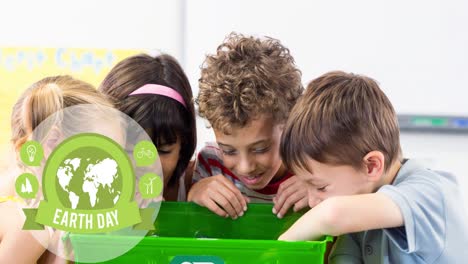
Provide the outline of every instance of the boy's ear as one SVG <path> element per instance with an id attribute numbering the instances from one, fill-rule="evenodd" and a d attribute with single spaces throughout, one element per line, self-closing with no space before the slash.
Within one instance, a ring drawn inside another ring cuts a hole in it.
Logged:
<path id="1" fill-rule="evenodd" d="M 378 181 L 380 180 L 384 173 L 385 167 L 385 158 L 382 152 L 378 151 L 370 151 L 363 159 L 363 160 L 367 176 L 370 181 Z"/>

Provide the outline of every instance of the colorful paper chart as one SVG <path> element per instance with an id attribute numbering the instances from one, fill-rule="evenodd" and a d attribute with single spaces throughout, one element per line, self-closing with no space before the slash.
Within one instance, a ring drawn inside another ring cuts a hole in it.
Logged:
<path id="1" fill-rule="evenodd" d="M 23 91 L 35 82 L 45 77 L 66 74 L 98 86 L 105 76 L 116 63 L 127 57 L 142 52 L 138 50 L 91 49 L 83 48 L 45 48 L 23 47 L 0 47 L 0 154 L 4 153 L 8 146 L 11 136 L 11 126 L 10 122 L 12 107 Z"/>

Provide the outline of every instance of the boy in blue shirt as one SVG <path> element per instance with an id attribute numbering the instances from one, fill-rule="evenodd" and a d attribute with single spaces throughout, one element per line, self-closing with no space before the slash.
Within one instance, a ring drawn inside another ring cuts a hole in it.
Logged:
<path id="1" fill-rule="evenodd" d="M 329 257 L 329 263 L 463 263 L 467 260 L 468 231 L 462 199 L 455 177 L 447 173 L 429 170 L 414 160 L 403 160 L 399 140 L 399 129 L 395 112 L 390 102 L 374 80 L 367 77 L 341 72 L 330 72 L 312 81 L 303 96 L 293 108 L 283 132 L 280 150 L 283 161 L 298 176 L 307 182 L 310 210 L 278 239 L 283 240 L 313 240 L 325 235 L 339 236 Z"/>

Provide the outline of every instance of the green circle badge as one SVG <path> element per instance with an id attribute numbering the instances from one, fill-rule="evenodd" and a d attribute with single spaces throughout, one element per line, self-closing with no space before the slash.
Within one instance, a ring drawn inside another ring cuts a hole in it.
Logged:
<path id="1" fill-rule="evenodd" d="M 44 200 L 40 203 L 36 217 L 36 222 L 44 225 L 53 227 L 57 229 L 75 233 L 95 233 L 110 232 L 141 223 L 142 221 L 137 204 L 134 200 L 135 182 L 135 176 L 132 164 L 127 154 L 121 146 L 111 139 L 102 135 L 90 133 L 83 133 L 68 138 L 55 148 L 48 159 L 43 174 L 43 184 Z"/>
<path id="2" fill-rule="evenodd" d="M 44 156 L 43 149 L 40 143 L 36 141 L 30 140 L 23 144 L 20 150 L 20 157 L 23 163 L 30 166 L 39 166 Z"/>
<path id="3" fill-rule="evenodd" d="M 19 176 L 16 180 L 15 185 L 16 192 L 21 198 L 26 199 L 30 199 L 35 198 L 38 191 L 39 185 L 37 178 L 33 174 L 29 173 L 24 173 Z"/>
<path id="4" fill-rule="evenodd" d="M 158 197 L 161 193 L 163 188 L 163 183 L 161 179 L 157 174 L 152 173 L 148 173 L 144 175 L 143 175 L 139 181 L 139 189 L 143 199 L 149 199 Z"/>
<path id="5" fill-rule="evenodd" d="M 151 165 L 156 161 L 157 157 L 157 152 L 156 148 L 152 142 L 150 141 L 140 141 L 140 142 L 136 144 L 133 151 L 133 155 L 136 162 L 137 166 L 147 166 Z"/>

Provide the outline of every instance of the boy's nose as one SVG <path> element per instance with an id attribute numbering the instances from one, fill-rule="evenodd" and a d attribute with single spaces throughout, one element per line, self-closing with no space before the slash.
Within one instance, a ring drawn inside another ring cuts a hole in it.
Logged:
<path id="1" fill-rule="evenodd" d="M 237 172 L 242 175 L 250 175 L 251 173 L 255 171 L 255 161 L 248 157 L 244 157 L 240 159 L 238 164 L 237 165 Z"/>

